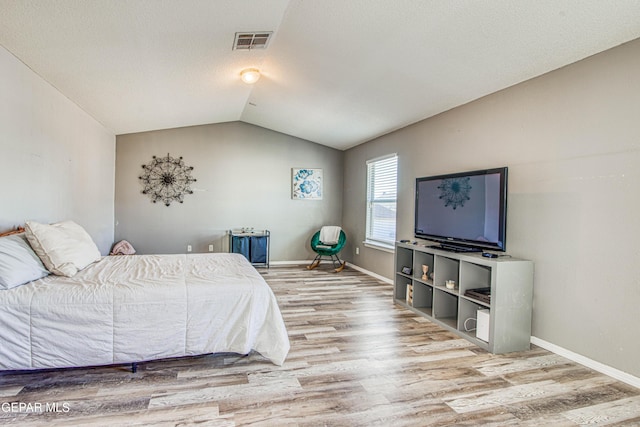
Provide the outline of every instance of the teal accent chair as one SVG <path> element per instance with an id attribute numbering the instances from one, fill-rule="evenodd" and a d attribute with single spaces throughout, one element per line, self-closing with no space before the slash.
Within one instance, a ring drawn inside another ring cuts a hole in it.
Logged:
<path id="1" fill-rule="evenodd" d="M 325 245 L 320 242 L 320 231 L 318 231 L 312 236 L 310 244 L 313 251 L 317 253 L 316 257 L 314 259 L 307 269 L 311 270 L 317 267 L 320 263 L 323 257 L 329 257 L 333 264 L 336 273 L 342 271 L 344 268 L 346 263 L 339 259 L 338 254 L 342 249 L 346 242 L 346 234 L 341 229 L 338 241 L 335 245 Z"/>

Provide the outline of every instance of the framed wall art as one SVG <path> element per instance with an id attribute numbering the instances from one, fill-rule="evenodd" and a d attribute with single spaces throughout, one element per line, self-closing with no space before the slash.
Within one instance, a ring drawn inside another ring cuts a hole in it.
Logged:
<path id="1" fill-rule="evenodd" d="M 292 199 L 307 200 L 321 200 L 323 197 L 323 169 L 305 168 L 292 168 Z"/>

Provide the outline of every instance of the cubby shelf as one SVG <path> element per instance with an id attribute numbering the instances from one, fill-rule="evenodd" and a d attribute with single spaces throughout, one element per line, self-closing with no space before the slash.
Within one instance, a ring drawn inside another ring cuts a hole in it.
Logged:
<path id="1" fill-rule="evenodd" d="M 477 253 L 455 253 L 442 250 L 436 247 L 398 242 L 395 248 L 395 265 L 394 302 L 421 315 L 492 353 L 505 353 L 529 349 L 530 342 L 533 281 L 533 262 L 509 257 L 486 258 Z M 477 310 L 489 310 L 489 336 L 487 342 L 477 338 L 474 330 L 477 320 Z M 466 291 L 480 288 L 490 288 L 491 300 L 487 302 L 465 295 Z M 455 281 L 456 289 L 450 289 L 444 285 L 449 280 Z M 423 265 L 428 267 L 427 279 L 423 279 Z M 402 273 L 402 269 L 407 267 L 411 269 L 411 274 Z M 407 290 L 411 286 L 411 300 Z"/>

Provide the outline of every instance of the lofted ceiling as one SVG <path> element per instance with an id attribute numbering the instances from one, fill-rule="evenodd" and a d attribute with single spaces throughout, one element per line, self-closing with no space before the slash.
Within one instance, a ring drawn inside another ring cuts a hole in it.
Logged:
<path id="1" fill-rule="evenodd" d="M 0 0 L 0 44 L 115 134 L 119 134 L 239 120 L 335 148 L 346 149 L 444 111 L 640 37 L 640 2 L 636 0 L 139 0 Z M 267 49 L 232 50 L 235 32 L 274 31 Z M 251 66 L 263 72 L 261 79 L 251 87 L 239 79 L 240 70 Z"/>

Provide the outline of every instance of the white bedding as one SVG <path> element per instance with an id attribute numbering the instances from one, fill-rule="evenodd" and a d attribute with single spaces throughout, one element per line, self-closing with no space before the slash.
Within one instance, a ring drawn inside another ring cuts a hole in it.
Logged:
<path id="1" fill-rule="evenodd" d="M 19 287 L 0 292 L 0 370 L 17 370 L 100 365 L 137 362 L 163 358 L 222 352 L 246 354 L 253 349 L 279 366 L 283 363 L 289 350 L 289 340 L 275 297 L 264 279 L 241 254 L 190 254 L 186 255 L 142 255 L 106 257 L 70 278 L 51 275 Z"/>

